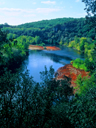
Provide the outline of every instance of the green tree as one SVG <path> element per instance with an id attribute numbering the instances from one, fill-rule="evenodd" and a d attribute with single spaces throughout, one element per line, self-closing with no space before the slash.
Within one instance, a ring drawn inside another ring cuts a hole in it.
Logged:
<path id="1" fill-rule="evenodd" d="M 87 14 L 86 18 L 87 18 L 89 22 L 92 22 L 92 27 L 93 25 L 96 26 L 96 1 L 94 0 L 82 0 L 82 2 L 84 2 L 86 6 L 85 11 L 86 9 Z"/>
<path id="2" fill-rule="evenodd" d="M 80 40 L 76 35 L 74 39 L 76 44 L 77 44 L 81 41 Z"/>
<path id="3" fill-rule="evenodd" d="M 80 50 L 83 51 L 85 50 L 84 46 L 86 41 L 87 41 L 87 38 L 83 37 L 80 39 Z"/>
<path id="4" fill-rule="evenodd" d="M 92 27 L 95 27 L 94 33 L 96 33 L 96 1 L 94 0 L 82 0 L 82 2 L 84 2 L 86 6 L 85 10 L 87 11 L 87 16 L 85 17 L 89 19 L 87 20 L 91 23 Z M 93 71 L 96 71 L 96 42 L 94 42 L 94 46 L 95 45 L 92 51 L 94 52 L 90 55 L 94 56 L 94 63 L 93 67 L 95 70 Z"/>
<path id="5" fill-rule="evenodd" d="M 35 42 L 36 44 L 40 44 L 41 42 L 41 38 L 39 36 L 35 36 Z"/>
<path id="6" fill-rule="evenodd" d="M 62 128 L 63 128 L 63 124 L 70 126 L 71 126 L 70 122 L 68 121 L 67 121 L 65 112 L 60 114 L 61 108 L 60 110 L 58 113 L 57 109 L 59 108 L 55 106 L 62 101 L 63 102 L 61 99 L 63 98 L 64 100 L 64 96 L 68 90 L 66 87 L 67 87 L 67 83 L 66 80 L 63 84 L 65 87 L 65 93 L 64 90 L 62 92 L 63 87 L 58 89 L 60 83 L 52 79 L 53 77 L 53 70 L 52 66 L 48 72 L 47 68 L 44 72 L 40 73 L 42 74 L 43 83 L 40 84 L 33 81 L 32 77 L 29 77 L 29 74 L 27 70 L 25 73 L 16 73 L 16 75 L 9 73 L 11 72 L 6 72 L 0 79 L 0 87 L 1 85 L 0 92 L 0 96 L 1 94 L 0 101 L 0 126 L 1 127 L 13 128 L 18 127 L 23 128 L 27 127 L 32 128 L 36 127 L 41 128 L 55 127 L 59 126 Z M 45 79 L 48 78 L 47 80 Z M 62 109 L 62 106 L 60 106 L 61 107 Z M 62 121 L 61 119 L 62 116 Z M 7 77 L 6 75 L 7 73 Z M 58 93 L 58 97 L 57 95 Z"/>
<path id="7" fill-rule="evenodd" d="M 7 35 L 6 33 L 1 31 L 1 28 L 0 31 L 0 49 L 3 45 L 4 44 L 7 42 L 7 37 L 6 39 Z"/>
<path id="8" fill-rule="evenodd" d="M 81 94 L 83 95 L 79 96 L 72 101 L 70 103 L 68 106 L 67 113 L 68 111 L 67 115 L 68 119 L 69 119 L 71 124 L 73 124 L 75 128 L 95 128 L 96 126 L 96 120 L 95 122 L 96 118 L 96 101 L 95 103 L 96 99 L 96 87 L 92 88 L 90 88 L 87 92 L 86 94 Z"/>

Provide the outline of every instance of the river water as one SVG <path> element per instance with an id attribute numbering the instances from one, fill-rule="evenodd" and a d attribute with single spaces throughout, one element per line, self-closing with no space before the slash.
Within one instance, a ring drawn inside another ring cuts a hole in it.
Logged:
<path id="1" fill-rule="evenodd" d="M 29 55 L 27 59 L 25 61 L 24 66 L 23 64 L 25 70 L 27 68 L 29 71 L 30 76 L 33 76 L 33 80 L 37 82 L 41 82 L 40 76 L 40 72 L 44 71 L 45 65 L 49 71 L 50 66 L 52 66 L 56 72 L 57 70 L 57 69 L 65 65 L 65 64 L 69 64 L 71 60 L 78 58 L 84 59 L 84 56 L 79 54 L 76 50 L 66 47 L 62 47 L 61 50 L 57 51 L 53 51 L 41 50 L 37 51 L 39 50 L 31 50 L 29 51 Z"/>

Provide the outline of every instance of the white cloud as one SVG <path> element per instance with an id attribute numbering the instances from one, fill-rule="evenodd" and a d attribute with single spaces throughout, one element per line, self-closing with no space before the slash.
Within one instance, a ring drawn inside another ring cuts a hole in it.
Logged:
<path id="1" fill-rule="evenodd" d="M 34 6 L 36 3 L 37 2 L 33 2 Z"/>
<path id="2" fill-rule="evenodd" d="M 41 1 L 41 3 L 46 4 L 56 4 L 56 1 Z"/>
<path id="3" fill-rule="evenodd" d="M 19 9 L 19 8 L 0 8 L 0 16 L 3 16 L 4 18 L 3 19 L 1 18 L 0 19 L 2 19 L 3 20 L 4 19 L 4 22 L 7 22 L 8 21 L 9 22 L 9 24 L 12 24 L 10 20 L 8 20 L 8 17 L 10 17 L 10 19 L 13 19 L 12 22 L 14 22 L 16 24 L 15 22 L 17 21 L 20 21 L 21 20 L 22 22 L 25 22 L 23 21 L 23 18 L 29 19 L 30 18 L 37 16 L 35 15 L 35 10 L 32 9 Z M 18 20 L 13 20 L 17 18 Z M 17 22 L 17 25 L 18 23 L 20 24 L 19 22 Z M 26 22 L 28 22 L 26 21 Z M 1 22 L 1 21 L 0 21 Z M 10 22 L 9 21 L 10 21 Z"/>
<path id="4" fill-rule="evenodd" d="M 9 8 L 0 8 L 0 11 L 11 11 L 9 12 L 14 11 L 18 12 L 16 11 L 22 11 L 22 9 Z"/>
<path id="5" fill-rule="evenodd" d="M 19 24 L 27 22 L 38 21 L 38 14 L 41 15 L 39 14 L 43 15 L 47 15 L 51 13 L 60 11 L 62 9 L 56 8 L 41 8 L 31 9 L 27 9 L 13 8 L 0 8 L 0 20 L 1 18 L 0 23 L 7 23 L 13 25 Z M 39 20 L 42 20 L 41 16 L 40 18 L 39 16 Z"/>
<path id="6" fill-rule="evenodd" d="M 48 13 L 60 11 L 60 9 L 50 8 L 38 8 L 35 10 L 39 13 Z"/>
<path id="7" fill-rule="evenodd" d="M 15 15 L 15 12 L 16 14 L 18 13 L 18 14 L 24 13 L 24 14 L 27 13 L 27 14 L 31 14 L 32 15 L 32 13 L 51 13 L 51 12 L 57 12 L 57 11 L 60 11 L 60 9 L 57 8 L 37 8 L 38 9 L 0 8 L 0 14 L 2 12 L 2 13 L 6 13 L 7 15 L 9 13 L 11 14 L 11 13 L 14 13 L 13 15 Z M 34 15 L 34 14 L 33 15 Z"/>
<path id="8" fill-rule="evenodd" d="M 76 0 L 76 2 L 80 2 L 80 0 Z"/>
<path id="9" fill-rule="evenodd" d="M 25 9 L 13 8 L 0 8 L 0 11 L 5 12 L 17 12 L 21 13 L 19 12 L 24 13 L 31 13 L 35 11 L 32 9 Z"/>

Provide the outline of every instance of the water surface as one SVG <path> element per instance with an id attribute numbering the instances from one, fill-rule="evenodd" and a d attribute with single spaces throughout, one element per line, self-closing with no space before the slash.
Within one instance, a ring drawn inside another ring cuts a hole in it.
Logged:
<path id="1" fill-rule="evenodd" d="M 50 66 L 52 66 L 56 72 L 57 70 L 57 69 L 65 65 L 65 64 L 69 64 L 71 60 L 78 58 L 84 59 L 84 56 L 82 56 L 75 50 L 70 48 L 64 47 L 60 50 L 58 51 L 52 51 L 42 50 L 44 51 L 40 50 L 42 51 L 31 50 L 29 51 L 29 55 L 27 59 L 25 61 L 24 67 L 26 67 L 29 71 L 30 76 L 33 76 L 33 78 L 36 82 L 40 82 L 41 81 L 40 76 L 40 72 L 44 71 L 44 67 L 46 66 L 49 71 Z"/>

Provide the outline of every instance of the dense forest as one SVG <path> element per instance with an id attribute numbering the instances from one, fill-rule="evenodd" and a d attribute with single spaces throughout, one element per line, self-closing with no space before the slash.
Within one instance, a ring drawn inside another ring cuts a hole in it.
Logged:
<path id="1" fill-rule="evenodd" d="M 19 36 L 26 36 L 27 39 L 30 44 L 38 44 L 42 43 L 49 44 L 56 44 L 68 42 L 73 41 L 75 36 L 80 37 L 87 37 L 93 39 L 95 39 L 95 29 L 91 27 L 91 24 L 86 23 L 86 22 L 85 18 L 77 18 L 79 19 L 73 18 L 58 18 L 60 19 L 46 20 L 40 21 L 38 22 L 28 23 L 16 26 L 9 26 L 8 24 L 0 25 L 0 28 L 2 28 L 2 30 L 8 32 L 8 37 L 9 39 L 21 37 Z"/>
<path id="2" fill-rule="evenodd" d="M 16 26 L 9 26 L 8 24 L 4 24 L 0 25 L 0 85 L 0 128 L 60 128 L 96 128 L 96 36 L 95 23 L 93 19 L 96 18 L 95 13 L 94 15 L 95 9 L 90 13 L 93 13 L 94 17 L 92 16 L 90 21 L 89 15 L 86 17 L 89 22 L 86 22 L 85 18 L 76 19 L 74 18 L 65 18 L 41 21 L 32 23 L 28 23 Z M 25 73 L 17 72 L 20 66 L 28 54 L 28 47 L 30 44 L 39 45 L 65 45 L 65 46 L 77 49 L 80 52 L 85 55 L 85 60 L 80 60 L 78 57 L 76 60 L 72 60 L 71 62 L 73 66 L 82 70 L 89 71 L 90 73 L 90 77 L 85 77 L 83 78 L 79 75 L 76 81 L 78 91 L 73 96 L 73 87 L 70 87 L 70 78 L 66 77 L 66 79 L 59 81 L 53 79 L 54 70 L 51 66 L 49 72 L 45 66 L 45 71 L 40 72 L 42 81 L 40 84 L 33 80 L 33 78 L 29 76 L 29 71 L 28 73 L 27 69 Z M 90 1 L 84 0 L 82 1 L 86 3 L 86 11 L 90 12 L 91 8 L 90 5 Z M 93 0 L 92 8 L 94 8 L 94 4 L 96 5 Z"/>

